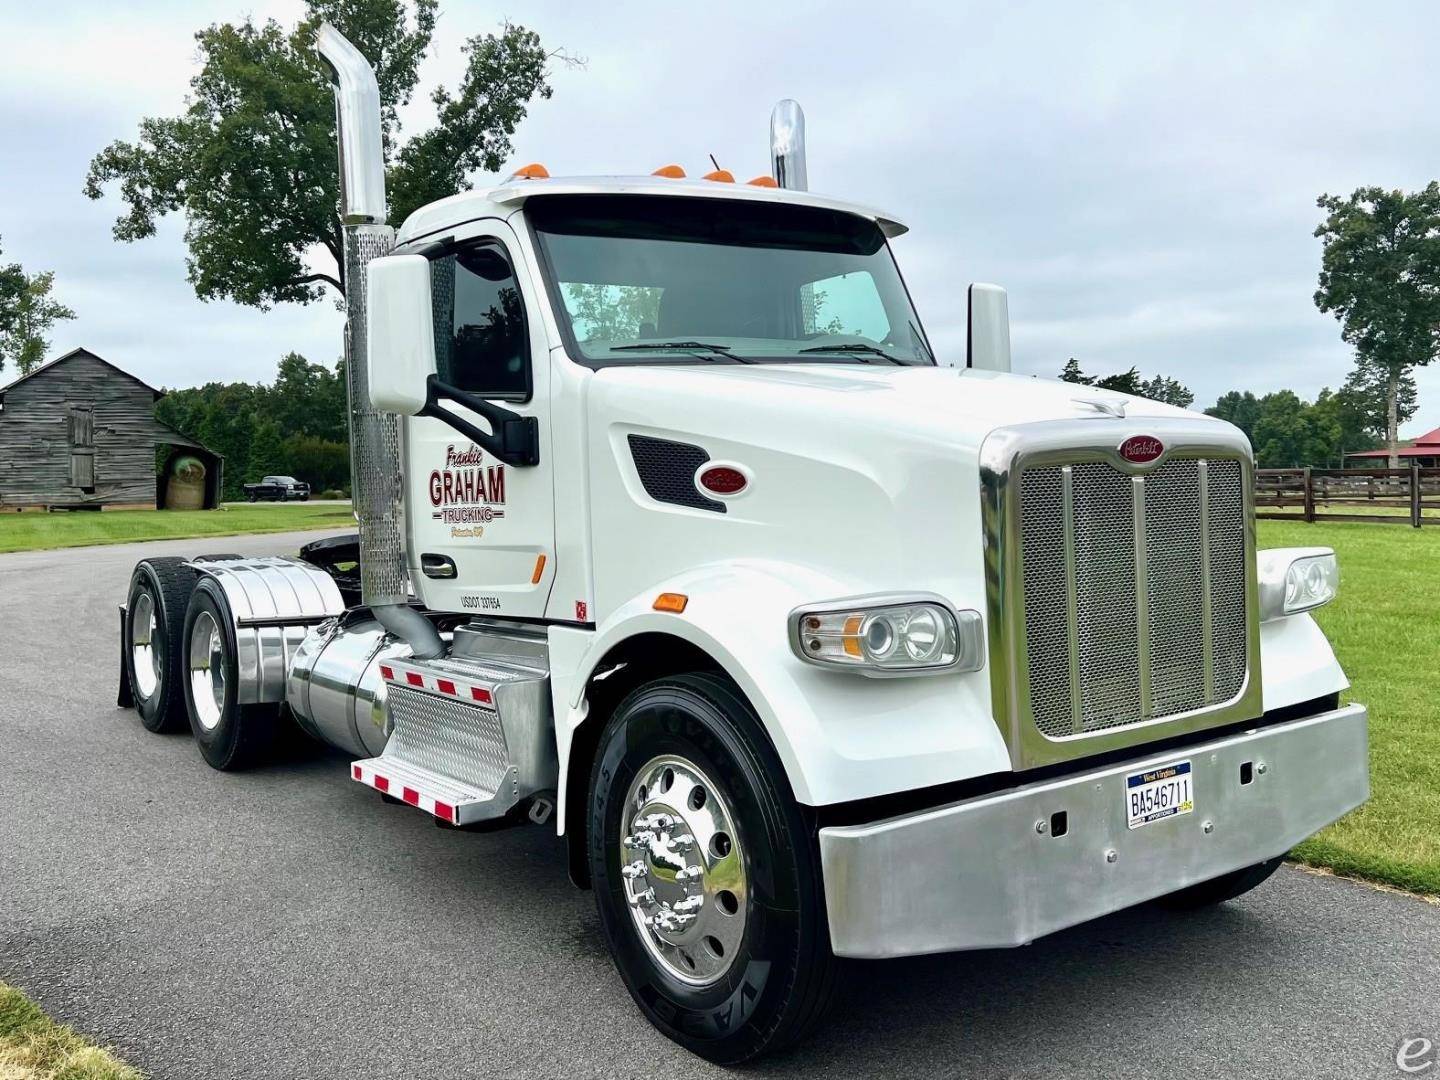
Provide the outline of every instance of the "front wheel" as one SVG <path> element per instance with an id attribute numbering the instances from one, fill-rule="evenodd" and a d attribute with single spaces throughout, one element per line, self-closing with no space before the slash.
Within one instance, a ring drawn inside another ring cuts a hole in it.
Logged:
<path id="1" fill-rule="evenodd" d="M 710 674 L 694 674 L 656 681 L 638 688 L 618 708 L 603 731 L 591 779 L 587 842 L 592 880 L 605 938 L 621 975 L 638 1006 L 663 1034 L 700 1056 L 723 1065 L 739 1063 L 795 1042 L 817 1026 L 834 990 L 837 961 L 830 950 L 815 829 L 790 792 L 782 768 L 753 711 L 732 683 Z"/>

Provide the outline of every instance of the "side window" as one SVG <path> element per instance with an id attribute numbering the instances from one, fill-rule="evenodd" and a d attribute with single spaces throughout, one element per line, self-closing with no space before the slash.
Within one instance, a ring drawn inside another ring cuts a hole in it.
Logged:
<path id="1" fill-rule="evenodd" d="M 530 393 L 529 345 L 521 296 L 509 258 L 499 244 L 483 243 L 435 259 L 432 263 L 437 369 L 441 380 L 476 396 L 527 399 Z"/>
<path id="2" fill-rule="evenodd" d="M 882 299 L 872 276 L 866 271 L 857 271 L 816 281 L 801 288 L 802 317 L 805 335 L 836 335 L 860 337 L 881 344 L 889 339 L 891 330 Z"/>

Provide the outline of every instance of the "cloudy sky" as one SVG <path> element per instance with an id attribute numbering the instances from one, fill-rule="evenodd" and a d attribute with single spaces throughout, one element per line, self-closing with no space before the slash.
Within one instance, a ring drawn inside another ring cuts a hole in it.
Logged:
<path id="1" fill-rule="evenodd" d="M 555 174 L 642 173 L 674 160 L 698 172 L 711 153 L 740 176 L 766 171 L 768 110 L 778 97 L 796 97 L 807 109 L 812 189 L 885 207 L 913 227 L 896 248 L 933 341 L 947 351 L 963 348 L 966 282 L 995 281 L 1010 289 L 1016 370 L 1051 375 L 1073 354 L 1088 372 L 1140 369 L 1179 377 L 1205 406 L 1226 389 L 1315 391 L 1342 382 L 1351 360 L 1334 321 L 1312 307 L 1318 256 L 1316 195 L 1371 184 L 1415 188 L 1440 174 L 1440 66 L 1432 62 L 1440 5 L 1424 3 L 1158 4 L 748 2 L 705 4 L 447 0 L 425 82 L 456 82 L 460 42 L 508 17 L 589 62 L 554 74 L 555 98 L 536 107 L 517 137 L 516 164 L 539 159 Z M 182 222 L 169 219 L 156 239 L 122 245 L 109 236 L 120 200 L 88 201 L 80 192 L 88 159 L 115 138 L 132 138 L 140 116 L 179 112 L 195 65 L 193 31 L 213 21 L 274 17 L 288 25 L 300 14 L 299 0 L 130 0 L 126 3 L 6 0 L 0 19 L 0 230 L 6 260 L 57 272 L 57 295 L 80 315 L 54 333 L 53 354 L 82 344 L 160 386 L 185 386 L 213 379 L 269 380 L 280 355 L 293 348 L 328 364 L 339 352 L 340 316 L 330 303 L 265 312 L 196 300 L 185 279 Z M 1420 375 L 1421 408 L 1408 433 L 1440 425 L 1440 365 Z M 412 130 L 427 123 L 423 104 L 406 115 Z"/>

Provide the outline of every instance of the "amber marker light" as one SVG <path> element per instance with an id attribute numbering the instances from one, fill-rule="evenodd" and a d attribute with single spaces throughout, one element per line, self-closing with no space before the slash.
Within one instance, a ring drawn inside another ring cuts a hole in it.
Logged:
<path id="1" fill-rule="evenodd" d="M 666 592 L 658 595 L 653 605 L 654 610 L 675 613 L 683 613 L 688 603 L 688 596 L 684 594 Z"/>
<path id="2" fill-rule="evenodd" d="M 538 584 L 541 580 L 543 576 L 546 564 L 547 558 L 545 554 L 540 554 L 537 558 L 532 577 L 532 584 Z"/>

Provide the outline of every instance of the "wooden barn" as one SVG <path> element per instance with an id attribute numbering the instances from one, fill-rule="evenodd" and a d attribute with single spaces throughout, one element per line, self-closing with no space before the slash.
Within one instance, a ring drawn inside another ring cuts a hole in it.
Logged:
<path id="1" fill-rule="evenodd" d="M 62 355 L 0 389 L 0 507 L 99 508 L 104 505 L 188 508 L 212 508 L 220 504 L 223 458 L 154 418 L 154 405 L 163 393 L 82 347 Z"/>

